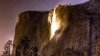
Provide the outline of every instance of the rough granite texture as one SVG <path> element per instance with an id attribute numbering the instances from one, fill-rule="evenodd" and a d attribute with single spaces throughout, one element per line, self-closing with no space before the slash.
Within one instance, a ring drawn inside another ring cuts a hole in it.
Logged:
<path id="1" fill-rule="evenodd" d="M 49 31 L 50 27 L 49 25 L 50 25 L 48 22 L 48 18 L 47 20 L 48 16 L 48 12 L 49 14 L 48 10 L 47 12 L 44 12 L 40 11 L 42 12 L 36 11 L 27 11 L 25 12 L 24 12 L 19 15 L 19 19 L 17 20 L 18 22 L 16 23 L 15 34 L 14 41 L 13 45 L 14 43 L 13 55 L 17 54 L 16 53 L 16 48 L 20 43 L 21 42 L 20 39 L 24 38 L 26 35 L 30 40 L 30 44 L 29 42 L 30 47 L 35 47 L 35 46 L 39 49 L 39 53 L 45 44 L 46 45 L 48 43 L 49 39 L 50 29 Z"/>
<path id="2" fill-rule="evenodd" d="M 60 56 L 81 56 L 79 55 L 83 56 L 81 55 L 86 56 L 86 55 L 89 56 L 98 56 L 100 55 L 99 48 L 100 50 L 99 42 L 98 38 L 100 37 L 100 8 L 99 4 L 100 2 L 96 3 L 92 6 L 91 5 L 89 2 L 86 2 L 86 3 L 78 5 L 70 6 L 71 5 L 67 6 L 61 6 L 61 5 L 57 7 L 55 11 L 56 11 L 57 14 L 59 11 L 58 17 L 59 15 L 60 17 L 60 14 L 66 15 L 67 13 L 69 17 L 66 17 L 67 23 L 68 21 L 68 27 L 64 29 L 64 30 L 61 36 L 58 37 L 57 35 L 59 35 L 62 29 L 62 28 L 56 32 L 52 40 L 46 45 L 44 47 L 41 53 L 41 56 L 51 56 L 49 55 L 54 56 L 52 55 L 57 56 L 57 55 Z M 63 15 L 61 20 L 65 19 L 64 18 Z M 64 24 L 65 27 L 67 24 Z M 63 22 L 65 21 L 61 22 L 61 23 L 65 23 Z M 62 12 L 59 12 L 60 10 Z M 67 11 L 64 10 L 66 9 Z"/>

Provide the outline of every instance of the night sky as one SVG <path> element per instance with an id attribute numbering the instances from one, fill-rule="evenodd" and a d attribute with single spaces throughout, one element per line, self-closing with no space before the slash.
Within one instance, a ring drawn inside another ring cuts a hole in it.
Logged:
<path id="1" fill-rule="evenodd" d="M 0 54 L 1 56 L 3 49 L 4 51 L 4 47 L 5 43 L 9 40 L 13 40 L 14 36 L 14 32 L 16 21 L 18 14 L 19 14 L 24 11 L 31 10 L 36 10 L 40 11 L 45 10 L 43 11 L 48 11 L 52 9 L 59 4 L 71 4 L 69 3 L 74 4 L 82 3 L 87 1 L 89 0 L 0 0 Z"/>

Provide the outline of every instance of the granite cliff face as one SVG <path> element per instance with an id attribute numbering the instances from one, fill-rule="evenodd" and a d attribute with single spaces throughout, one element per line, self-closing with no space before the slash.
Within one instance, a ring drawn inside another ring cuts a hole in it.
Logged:
<path id="1" fill-rule="evenodd" d="M 27 54 L 22 54 L 25 50 L 27 52 L 24 52 L 28 54 L 31 52 L 27 51 L 32 49 L 30 48 L 37 47 L 39 49 L 38 53 L 42 51 L 41 50 L 45 44 L 46 45 L 48 43 L 49 39 L 50 29 L 49 31 L 50 27 L 49 25 L 51 24 L 48 23 L 48 19 L 46 18 L 48 18 L 48 14 L 49 12 L 48 11 L 46 12 L 30 11 L 25 11 L 27 12 L 24 12 L 19 15 L 19 19 L 17 20 L 15 32 L 14 43 L 13 55 L 16 55 L 17 56 L 16 52 L 17 54 L 17 52 L 22 53 L 20 55 L 26 56 L 25 55 Z M 26 46 L 29 45 L 29 47 Z M 18 48 L 18 51 L 17 50 Z"/>
<path id="2" fill-rule="evenodd" d="M 70 56 L 70 55 L 73 56 L 78 56 L 83 55 L 94 56 L 99 56 L 100 54 L 99 55 L 100 51 L 99 53 L 100 46 L 96 47 L 98 41 L 99 43 L 99 40 L 98 39 L 100 35 L 100 8 L 99 4 L 100 6 L 100 1 L 97 2 L 93 4 L 92 4 L 89 2 L 83 3 L 85 4 L 76 5 L 70 6 L 72 5 L 62 6 L 61 5 L 55 8 L 54 10 L 55 10 L 54 12 L 56 13 L 56 17 L 55 18 L 60 21 L 60 20 L 63 21 L 58 24 L 61 26 L 61 27 L 55 31 L 55 35 L 54 35 L 52 40 L 43 48 L 41 55 L 44 56 L 49 56 L 51 55 L 58 56 L 56 55 L 61 56 L 67 56 L 65 55 Z M 99 51 L 96 50 L 97 47 Z M 53 14 L 53 13 L 50 14 L 54 15 Z M 51 18 L 52 20 L 53 16 Z M 65 27 L 66 26 L 68 27 Z M 61 36 L 58 36 L 59 35 Z M 98 55 L 97 54 L 98 52 Z"/>
<path id="3" fill-rule="evenodd" d="M 15 33 L 14 44 L 14 48 L 13 52 L 14 56 L 28 56 L 32 55 L 49 56 L 99 56 L 100 54 L 100 1 L 98 0 L 91 0 L 87 2 L 82 4 L 74 5 L 60 5 L 58 6 L 54 9 L 49 12 L 44 12 L 30 11 L 24 12 L 19 15 L 19 19 L 16 25 Z"/>

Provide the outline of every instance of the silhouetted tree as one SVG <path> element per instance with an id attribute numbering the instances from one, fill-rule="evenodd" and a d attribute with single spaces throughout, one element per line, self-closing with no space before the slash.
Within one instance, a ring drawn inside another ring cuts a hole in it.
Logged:
<path id="1" fill-rule="evenodd" d="M 22 48 L 19 44 L 16 48 L 16 56 L 21 56 L 21 51 L 20 53 L 21 50 L 20 49 Z"/>
<path id="2" fill-rule="evenodd" d="M 13 44 L 12 45 L 12 40 L 8 40 L 8 43 L 7 41 L 4 47 L 3 55 L 1 56 L 10 56 L 11 55 L 10 50 L 11 52 L 11 47 Z"/>
<path id="3" fill-rule="evenodd" d="M 33 50 L 35 56 L 37 56 L 38 48 L 36 47 L 32 48 L 34 47 L 30 48 Z"/>
<path id="4" fill-rule="evenodd" d="M 20 39 L 20 43 L 16 48 L 16 56 L 21 56 L 23 54 L 25 56 L 27 55 L 27 51 L 29 48 L 29 43 L 30 41 L 28 37 L 26 36 L 22 39 Z"/>

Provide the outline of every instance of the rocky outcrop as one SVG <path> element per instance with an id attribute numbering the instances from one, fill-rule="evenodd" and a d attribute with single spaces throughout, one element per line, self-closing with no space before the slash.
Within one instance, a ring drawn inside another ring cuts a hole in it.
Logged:
<path id="1" fill-rule="evenodd" d="M 17 17 L 19 17 L 16 23 L 15 34 L 14 41 L 13 45 L 14 43 L 13 52 L 13 56 L 17 55 L 16 52 L 16 51 L 19 47 L 20 51 L 21 52 L 17 51 L 17 52 L 21 53 L 21 55 L 25 56 L 25 54 L 23 54 L 23 52 L 27 50 L 28 51 L 25 53 L 29 54 L 29 51 L 28 50 L 31 50 L 32 46 L 33 48 L 36 47 L 37 47 L 39 51 L 38 50 L 38 55 L 41 51 L 41 50 L 43 47 L 44 46 L 48 43 L 50 34 L 50 29 L 49 31 L 50 27 L 50 23 L 49 25 L 48 21 L 47 17 L 48 19 L 48 13 L 50 12 L 46 11 L 44 12 L 38 11 L 27 11 L 22 13 Z M 25 39 L 24 41 L 24 36 L 25 37 L 28 37 L 26 38 Z M 29 47 L 25 47 L 28 45 L 29 45 Z M 27 48 L 26 49 L 26 50 L 23 49 Z"/>
<path id="2" fill-rule="evenodd" d="M 60 28 L 57 30 L 56 30 L 55 34 L 50 42 L 46 45 L 44 47 L 41 53 L 41 56 L 83 56 L 81 55 L 86 56 L 94 56 L 96 53 L 96 56 L 99 56 L 100 54 L 99 54 L 100 52 L 99 51 L 100 46 L 98 47 L 96 47 L 96 45 L 98 46 L 97 44 L 99 36 L 100 36 L 100 10 L 99 12 L 100 8 L 99 4 L 100 2 L 94 4 L 96 5 L 92 6 L 91 5 L 89 2 L 87 2 L 79 5 L 73 5 L 61 6 L 61 5 L 55 8 L 56 17 L 54 17 L 58 19 L 56 20 L 60 20 L 60 22 L 61 28 Z M 65 28 L 63 27 L 68 26 Z M 51 19 L 53 18 L 52 16 Z M 98 50 L 96 50 L 97 48 Z M 91 8 L 93 9 L 90 9 Z M 52 14 L 53 16 L 53 13 Z M 59 35 L 61 36 L 58 36 Z"/>

